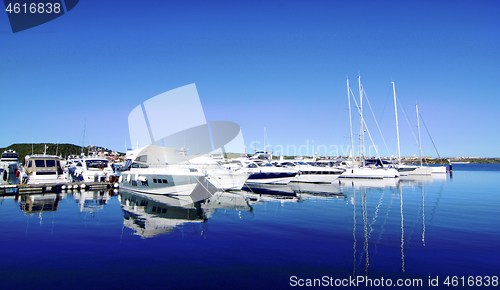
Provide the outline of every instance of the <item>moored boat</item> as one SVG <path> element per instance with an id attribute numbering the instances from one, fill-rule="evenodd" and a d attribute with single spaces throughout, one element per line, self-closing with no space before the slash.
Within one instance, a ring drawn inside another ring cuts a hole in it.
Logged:
<path id="1" fill-rule="evenodd" d="M 52 155 L 27 155 L 25 158 L 24 172 L 23 183 L 32 184 L 62 184 L 70 182 L 69 174 L 63 168 L 61 164 L 62 159 L 58 156 Z"/>
<path id="2" fill-rule="evenodd" d="M 206 178 L 205 174 L 197 169 L 193 166 L 179 164 L 179 161 L 184 160 L 183 156 L 175 154 L 175 149 L 160 147 L 161 146 L 148 145 L 148 146 L 129 152 L 127 162 L 120 176 L 119 181 L 120 188 L 122 188 L 136 192 L 150 194 L 184 196 L 191 198 L 193 202 L 199 201 L 211 197 L 218 189 Z"/>
<path id="3" fill-rule="evenodd" d="M 292 182 L 317 183 L 331 183 L 335 181 L 344 170 L 339 168 L 333 167 L 321 167 L 308 164 L 304 161 L 298 160 L 285 160 L 276 163 L 277 166 L 282 167 L 295 169 L 299 171 L 299 172 L 293 180 L 292 178 Z"/>
<path id="4" fill-rule="evenodd" d="M 6 150 L 1 154 L 0 161 L 0 174 L 1 178 L 0 180 L 0 184 L 19 184 L 21 180 L 21 174 L 22 168 L 19 162 L 18 154 L 12 150 Z"/>
<path id="5" fill-rule="evenodd" d="M 272 164 L 268 162 L 263 162 L 259 164 L 247 158 L 236 158 L 229 163 L 225 165 L 227 169 L 228 168 L 235 170 L 242 170 L 247 173 L 251 174 L 247 180 L 245 185 L 249 186 L 253 184 L 288 184 L 298 174 L 298 170 L 291 168 L 277 167 Z"/>
<path id="6" fill-rule="evenodd" d="M 73 160 L 74 164 L 74 169 L 70 171 L 72 171 L 71 175 L 74 181 L 85 182 L 108 182 L 111 176 L 115 175 L 111 164 L 108 160 L 104 158 L 92 157 L 85 157 L 78 160 Z"/>

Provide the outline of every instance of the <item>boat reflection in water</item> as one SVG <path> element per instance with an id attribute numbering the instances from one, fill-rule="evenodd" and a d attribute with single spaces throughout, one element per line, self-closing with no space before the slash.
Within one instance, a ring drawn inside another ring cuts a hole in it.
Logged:
<path id="1" fill-rule="evenodd" d="M 227 192 L 218 192 L 212 197 L 204 201 L 201 205 L 201 207 L 207 219 L 213 216 L 217 210 L 234 210 L 238 211 L 239 216 L 241 217 L 242 212 L 253 212 L 253 208 L 249 204 L 246 198 L 238 191 L 233 192 L 229 191 Z"/>
<path id="2" fill-rule="evenodd" d="M 202 201 L 194 202 L 189 202 L 189 197 L 166 195 L 159 195 L 139 193 L 126 190 L 120 189 L 118 197 L 124 214 L 124 226 L 135 231 L 134 235 L 138 235 L 144 238 L 149 238 L 158 235 L 171 233 L 178 229 L 186 230 L 185 226 L 190 225 L 196 234 L 202 235 L 206 232 L 205 223 L 218 209 L 227 209 L 241 211 L 252 211 L 252 209 L 242 195 L 230 192 L 217 192 L 210 198 Z"/>
<path id="3" fill-rule="evenodd" d="M 352 187 L 357 189 L 362 188 L 396 188 L 399 182 L 398 178 L 373 179 L 368 179 L 348 178 L 339 179 L 339 184 L 340 188 L 350 188 Z"/>
<path id="4" fill-rule="evenodd" d="M 97 210 L 102 209 L 104 205 L 106 205 L 109 199 L 113 196 L 117 194 L 114 189 L 108 190 L 102 190 L 98 191 L 94 190 L 87 190 L 83 189 L 73 193 L 73 197 L 76 203 L 80 204 L 80 212 L 88 212 L 92 213 Z"/>
<path id="5" fill-rule="evenodd" d="M 290 183 L 291 188 L 295 194 L 299 196 L 303 199 L 328 198 L 346 198 L 345 194 L 341 192 L 339 186 L 333 183 L 327 184 L 305 183 L 295 182 Z"/>
<path id="6" fill-rule="evenodd" d="M 270 201 L 289 202 L 301 202 L 300 197 L 294 192 L 289 184 L 251 184 L 251 187 L 245 186 L 242 188 L 241 192 L 251 205 L 258 204 L 264 202 Z"/>
<path id="7" fill-rule="evenodd" d="M 301 202 L 305 199 L 326 198 L 336 198 L 340 197 L 343 198 L 347 197 L 344 195 L 336 184 L 321 184 L 313 183 L 291 182 L 285 185 L 269 184 L 262 184 L 256 185 L 252 184 L 251 187 L 244 187 L 241 192 L 252 204 L 269 201 L 292 202 Z"/>
<path id="8" fill-rule="evenodd" d="M 29 194 L 20 196 L 20 200 L 19 205 L 22 211 L 28 214 L 40 213 L 45 212 L 57 211 L 58 206 L 60 200 L 64 198 L 61 194 Z"/>
<path id="9" fill-rule="evenodd" d="M 29 194 L 19 195 L 14 197 L 16 202 L 19 202 L 19 206 L 22 211 L 28 214 L 47 212 L 56 212 L 60 201 L 72 196 L 76 203 L 80 205 L 80 212 L 90 212 L 92 213 L 106 205 L 108 200 L 113 196 L 117 194 L 114 189 L 97 191 L 93 190 L 85 190 L 68 191 L 64 191 L 61 193 L 49 193 Z"/>

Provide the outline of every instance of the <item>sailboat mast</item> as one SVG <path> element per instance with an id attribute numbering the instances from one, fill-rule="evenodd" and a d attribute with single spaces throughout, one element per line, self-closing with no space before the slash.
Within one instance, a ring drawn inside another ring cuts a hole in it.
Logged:
<path id="1" fill-rule="evenodd" d="M 264 148 L 263 152 L 264 150 L 264 155 L 266 155 L 266 142 L 265 144 L 266 140 L 266 130 L 264 126 Z"/>
<path id="2" fill-rule="evenodd" d="M 354 166 L 354 150 L 353 139 L 352 124 L 351 111 L 350 96 L 349 79 L 347 79 L 347 86 L 348 104 L 349 114 L 350 130 L 351 148 L 351 158 L 352 162 L 351 167 L 352 169 Z"/>
<path id="3" fill-rule="evenodd" d="M 423 166 L 422 157 L 421 141 L 421 137 L 419 123 L 419 116 L 418 105 L 416 105 L 417 122 L 418 135 L 419 143 L 420 162 L 420 165 Z"/>
<path id="4" fill-rule="evenodd" d="M 401 165 L 401 161 L 400 146 L 399 128 L 398 123 L 398 116 L 397 111 L 398 113 L 397 106 L 396 95 L 395 88 L 395 84 L 396 83 L 392 82 L 394 98 L 395 114 L 396 123 L 397 135 L 398 156 L 398 164 Z"/>
<path id="5" fill-rule="evenodd" d="M 365 164 L 364 145 L 364 125 L 363 114 L 362 99 L 363 101 L 362 93 L 362 89 L 360 80 L 360 76 L 358 76 L 359 91 L 360 99 L 360 153 L 362 160 L 362 166 L 366 165 Z"/>

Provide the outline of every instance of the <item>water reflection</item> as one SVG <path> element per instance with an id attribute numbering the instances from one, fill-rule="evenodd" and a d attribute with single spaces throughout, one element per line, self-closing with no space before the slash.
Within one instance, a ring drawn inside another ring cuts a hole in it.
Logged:
<path id="1" fill-rule="evenodd" d="M 88 212 L 93 213 L 98 210 L 102 209 L 104 205 L 106 205 L 109 199 L 116 194 L 115 189 L 109 190 L 99 190 L 101 191 L 83 190 L 77 191 L 73 193 L 73 197 L 76 203 L 80 204 L 79 205 L 80 212 Z"/>
<path id="2" fill-rule="evenodd" d="M 252 209 L 245 197 L 237 192 L 217 192 L 210 198 L 202 201 L 188 203 L 180 197 L 161 195 L 155 195 L 138 193 L 125 190 L 120 190 L 119 199 L 124 216 L 124 226 L 133 230 L 135 235 L 139 235 L 143 238 L 148 238 L 163 234 L 168 234 L 173 232 L 177 229 L 183 229 L 187 225 L 195 226 L 193 228 L 196 234 L 204 234 L 206 231 L 205 222 L 214 215 L 217 210 L 234 210 L 238 211 L 241 218 L 241 212 L 252 212 Z"/>
<path id="3" fill-rule="evenodd" d="M 345 179 L 341 180 L 338 187 L 346 196 L 347 203 L 352 207 L 352 264 L 352 275 L 356 276 L 361 267 L 364 275 L 369 275 L 369 271 L 373 266 L 373 261 L 378 261 L 374 258 L 380 251 L 379 246 L 382 242 L 384 246 L 397 242 L 399 246 L 399 272 L 403 273 L 407 271 L 406 259 L 412 236 L 415 232 L 419 232 L 419 244 L 424 248 L 426 244 L 426 228 L 428 224 L 432 224 L 432 220 L 427 221 L 425 215 L 425 206 L 426 198 L 425 185 L 434 183 L 437 181 L 446 180 L 447 176 L 440 175 L 432 176 L 416 176 L 387 180 L 373 180 Z M 405 218 L 409 213 L 404 211 L 410 211 L 411 225 Z M 398 201 L 397 212 L 393 207 Z M 392 253 L 384 252 L 384 255 L 392 256 Z M 394 229 L 399 228 L 398 235 Z M 439 201 L 439 194 L 436 206 Z M 415 209 L 417 214 L 415 219 Z"/>
<path id="4" fill-rule="evenodd" d="M 337 184 L 325 184 L 305 183 L 293 182 L 289 184 L 294 193 L 304 199 L 329 198 L 346 198 L 346 195 L 342 192 Z"/>
<path id="5" fill-rule="evenodd" d="M 341 190 L 337 184 L 323 184 L 307 183 L 291 182 L 285 185 L 269 184 L 263 184 L 253 185 L 250 187 L 244 187 L 241 192 L 248 200 L 249 203 L 254 204 L 258 204 L 264 202 L 269 202 L 276 201 L 281 203 L 286 202 L 302 202 L 306 199 L 345 198 L 347 197 Z"/>
<path id="6" fill-rule="evenodd" d="M 232 192 L 218 192 L 208 199 L 201 203 L 201 207 L 204 212 L 206 217 L 209 218 L 213 216 L 217 210 L 236 210 L 241 219 L 243 212 L 248 212 L 253 214 L 253 209 L 248 202 L 247 198 L 240 193 L 240 191 L 236 191 Z"/>
<path id="7" fill-rule="evenodd" d="M 244 186 L 241 191 L 241 194 L 248 200 L 249 204 L 254 205 L 266 202 L 270 202 L 277 201 L 281 203 L 288 202 L 292 202 L 296 203 L 302 201 L 300 197 L 293 191 L 290 185 L 266 184 L 252 184 L 252 187 Z"/>
<path id="8" fill-rule="evenodd" d="M 58 206 L 60 201 L 63 197 L 59 194 L 32 194 L 28 195 L 24 195 L 20 196 L 19 207 L 24 213 L 31 214 L 45 212 L 57 211 Z M 16 200 L 19 198 L 17 195 Z"/>
<path id="9" fill-rule="evenodd" d="M 137 193 L 124 190 L 120 190 L 118 197 L 124 214 L 123 226 L 133 230 L 135 235 L 141 236 L 143 238 L 149 238 L 161 234 L 167 234 L 173 232 L 176 227 L 179 227 L 187 223 L 204 223 L 206 219 L 199 202 L 191 203 L 190 204 L 178 198 L 164 195 L 154 195 Z"/>

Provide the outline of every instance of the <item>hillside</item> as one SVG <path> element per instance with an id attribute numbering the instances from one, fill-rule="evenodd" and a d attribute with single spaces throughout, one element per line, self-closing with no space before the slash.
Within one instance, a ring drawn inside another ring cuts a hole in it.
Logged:
<path id="1" fill-rule="evenodd" d="M 46 153 L 48 155 L 56 155 L 61 156 L 65 158 L 69 155 L 79 155 L 82 151 L 82 147 L 77 145 L 69 144 L 40 143 L 30 144 L 32 143 L 22 143 L 20 144 L 13 144 L 9 146 L 4 148 L 0 148 L 1 152 L 9 149 L 13 150 L 17 152 L 19 156 L 19 160 L 22 164 L 24 162 L 24 158 L 26 155 L 39 154 L 43 154 L 45 145 L 48 146 Z M 111 152 L 111 150 L 104 148 L 95 148 L 104 151 Z M 85 147 L 83 152 L 87 153 L 90 147 Z"/>

